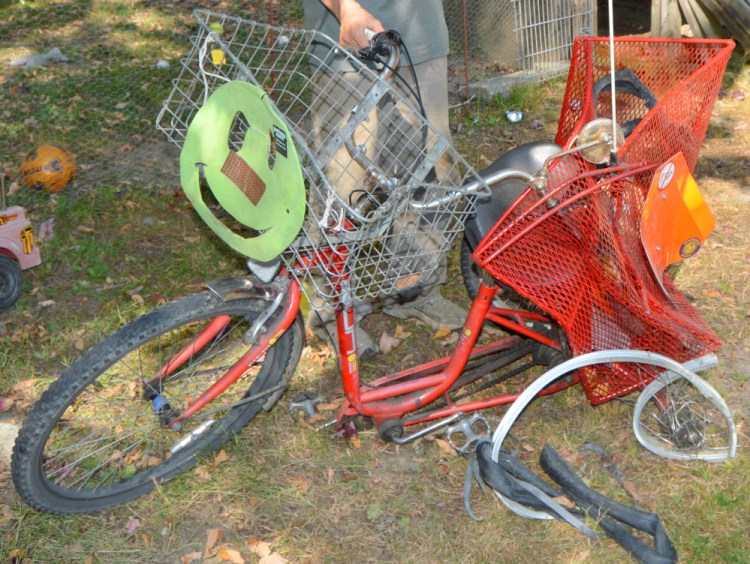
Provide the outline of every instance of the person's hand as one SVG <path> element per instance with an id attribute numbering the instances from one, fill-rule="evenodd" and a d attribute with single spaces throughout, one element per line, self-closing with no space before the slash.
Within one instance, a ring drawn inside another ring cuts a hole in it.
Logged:
<path id="1" fill-rule="evenodd" d="M 365 30 L 369 29 L 376 33 L 384 31 L 382 23 L 354 0 L 341 0 L 338 4 L 339 9 L 337 14 L 340 24 L 340 42 L 343 47 L 355 48 L 359 49 L 369 46 L 369 41 L 366 35 Z"/>

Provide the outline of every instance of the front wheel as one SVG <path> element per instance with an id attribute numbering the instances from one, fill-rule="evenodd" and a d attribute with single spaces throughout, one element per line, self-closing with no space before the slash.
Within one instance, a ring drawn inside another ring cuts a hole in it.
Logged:
<path id="1" fill-rule="evenodd" d="M 28 504 L 39 510 L 60 514 L 96 511 L 134 499 L 193 466 L 198 456 L 216 449 L 276 400 L 288 383 L 300 357 L 304 334 L 300 317 L 257 362 L 252 365 L 224 393 L 192 417 L 183 422 L 180 431 L 167 428 L 165 414 L 179 412 L 215 383 L 249 348 L 245 337 L 259 315 L 269 306 L 266 301 L 250 298 L 225 302 L 207 291 L 161 306 L 120 329 L 90 349 L 62 373 L 37 402 L 18 435 L 13 452 L 12 473 L 17 491 Z"/>

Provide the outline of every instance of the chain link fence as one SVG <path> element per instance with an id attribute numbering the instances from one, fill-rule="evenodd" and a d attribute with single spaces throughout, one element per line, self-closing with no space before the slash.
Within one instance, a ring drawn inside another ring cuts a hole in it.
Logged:
<path id="1" fill-rule="evenodd" d="M 596 0 L 443 0 L 444 8 L 451 41 L 451 64 L 458 87 L 454 91 L 468 97 L 475 93 L 486 95 L 498 92 L 506 94 L 512 86 L 522 83 L 553 78 L 565 74 L 568 68 L 574 39 L 577 35 L 594 35 L 596 28 Z"/>
<path id="2" fill-rule="evenodd" d="M 37 0 L 0 0 L 0 165 L 11 182 L 20 181 L 19 166 L 27 152 L 40 144 L 53 144 L 74 154 L 79 168 L 78 187 L 94 187 L 108 181 L 141 186 L 165 180 L 176 183 L 177 151 L 155 131 L 154 121 L 178 71 L 180 57 L 186 54 L 195 25 L 190 10 L 203 7 L 285 25 L 302 26 L 302 0 L 229 2 L 224 0 Z M 552 76 L 564 72 L 573 35 L 587 32 L 593 27 L 593 0 L 444 0 L 452 47 L 451 64 L 455 96 L 465 97 L 467 83 L 483 81 L 494 76 L 523 74 L 524 79 Z"/>

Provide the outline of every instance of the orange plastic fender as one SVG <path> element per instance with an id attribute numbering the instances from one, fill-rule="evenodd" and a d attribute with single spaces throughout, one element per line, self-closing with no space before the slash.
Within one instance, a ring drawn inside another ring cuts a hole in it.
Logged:
<path id="1" fill-rule="evenodd" d="M 646 254 L 657 280 L 661 286 L 663 272 L 667 266 L 693 256 L 699 250 L 714 227 L 715 220 L 702 195 L 682 153 L 678 153 L 656 170 L 645 204 L 641 224 L 641 237 Z"/>

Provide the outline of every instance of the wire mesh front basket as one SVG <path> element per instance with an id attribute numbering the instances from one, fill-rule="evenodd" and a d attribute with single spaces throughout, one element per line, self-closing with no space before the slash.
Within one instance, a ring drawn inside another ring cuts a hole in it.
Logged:
<path id="1" fill-rule="evenodd" d="M 194 12 L 199 26 L 181 73 L 158 118 L 157 125 L 176 145 L 184 142 L 190 122 L 212 92 L 229 81 L 248 81 L 264 89 L 288 126 L 300 157 L 307 193 L 306 219 L 301 231 L 282 259 L 304 288 L 313 309 L 335 304 L 348 287 L 355 299 L 370 300 L 428 283 L 443 264 L 446 252 L 473 210 L 476 196 L 464 197 L 462 187 L 470 181 L 484 193 L 488 190 L 470 166 L 458 154 L 447 139 L 429 125 L 407 91 L 396 79 L 383 77 L 325 35 L 312 31 L 275 27 L 240 18 L 199 10 Z M 241 147 L 245 125 L 239 115 L 227 143 Z"/>

